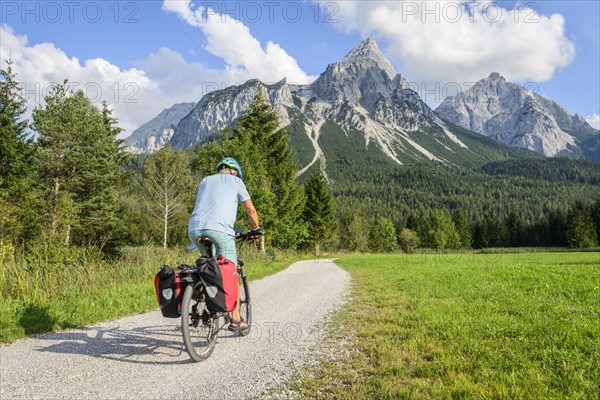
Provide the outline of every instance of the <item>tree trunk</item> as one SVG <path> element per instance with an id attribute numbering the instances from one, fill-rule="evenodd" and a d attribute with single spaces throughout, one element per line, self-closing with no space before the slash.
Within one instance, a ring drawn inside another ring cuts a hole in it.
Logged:
<path id="1" fill-rule="evenodd" d="M 58 206 L 59 186 L 59 182 L 58 177 L 54 177 L 54 185 L 53 200 L 51 220 L 51 232 L 53 236 L 56 234 L 57 227 L 58 223 Z"/>
<path id="2" fill-rule="evenodd" d="M 315 255 L 318 257 L 320 254 L 320 246 L 318 242 L 315 245 Z"/>
<path id="3" fill-rule="evenodd" d="M 167 247 L 167 241 L 168 221 L 168 205 L 165 209 L 164 220 L 163 243 L 163 248 L 166 249 Z"/>
<path id="4" fill-rule="evenodd" d="M 261 254 L 265 254 L 265 241 L 264 236 L 261 236 L 260 239 L 260 250 Z"/>
<path id="5" fill-rule="evenodd" d="M 167 236 L 168 222 L 167 218 L 165 218 L 164 223 L 163 241 L 163 248 L 166 249 L 167 247 Z"/>

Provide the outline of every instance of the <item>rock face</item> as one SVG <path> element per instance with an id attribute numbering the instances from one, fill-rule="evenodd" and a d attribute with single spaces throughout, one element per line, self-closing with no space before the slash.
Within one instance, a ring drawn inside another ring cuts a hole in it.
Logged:
<path id="1" fill-rule="evenodd" d="M 366 109 L 372 109 L 375 104 L 380 97 L 391 97 L 396 90 L 401 90 L 408 87 L 401 76 L 396 74 L 389 62 L 383 55 L 373 39 L 367 39 L 347 55 L 344 59 L 337 63 L 329 65 L 326 70 L 310 87 L 315 96 L 320 100 L 335 103 L 347 102 L 353 104 L 359 104 Z"/>
<path id="2" fill-rule="evenodd" d="M 144 153 L 153 152 L 159 150 L 167 144 L 173 136 L 177 125 L 194 107 L 196 103 L 181 103 L 175 105 L 170 108 L 164 110 L 157 116 L 134 131 L 126 140 L 128 143 L 128 151 L 132 153 Z"/>
<path id="3" fill-rule="evenodd" d="M 285 80 L 273 85 L 265 85 L 257 80 L 251 80 L 240 86 L 233 86 L 225 89 L 212 92 L 204 96 L 190 113 L 180 121 L 171 142 L 175 148 L 181 148 L 190 147 L 209 139 L 213 133 L 217 132 L 232 124 L 237 118 L 243 114 L 260 89 L 262 93 L 280 113 L 283 127 L 289 124 L 287 113 L 287 107 L 294 107 L 291 91 L 291 87 Z"/>
<path id="4" fill-rule="evenodd" d="M 576 154 L 581 143 L 600 133 L 592 127 L 579 114 L 571 115 L 558 104 L 540 95 L 531 92 L 516 84 L 508 82 L 499 73 L 492 73 L 488 78 L 482 79 L 467 91 L 446 99 L 434 111 L 447 121 L 507 144 L 532 150 L 547 156 Z"/>

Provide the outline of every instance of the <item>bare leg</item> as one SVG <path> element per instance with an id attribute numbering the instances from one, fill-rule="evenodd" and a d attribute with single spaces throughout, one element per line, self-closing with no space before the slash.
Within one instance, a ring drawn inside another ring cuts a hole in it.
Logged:
<path id="1" fill-rule="evenodd" d="M 235 320 L 240 321 L 240 310 L 239 312 L 240 306 L 240 293 L 238 290 L 238 298 L 236 304 L 236 306 L 232 312 L 232 316 Z"/>

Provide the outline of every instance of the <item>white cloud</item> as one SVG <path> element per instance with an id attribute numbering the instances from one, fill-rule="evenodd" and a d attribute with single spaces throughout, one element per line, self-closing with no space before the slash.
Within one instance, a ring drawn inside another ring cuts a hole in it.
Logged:
<path id="1" fill-rule="evenodd" d="M 156 84 L 150 81 L 144 72 L 138 69 L 123 70 L 100 58 L 88 60 L 82 63 L 75 57 L 71 57 L 51 43 L 29 44 L 26 36 L 16 34 L 8 25 L 1 25 L 0 30 L 0 51 L 3 65 L 6 58 L 10 55 L 14 63 L 13 69 L 17 74 L 17 79 L 23 86 L 23 93 L 28 98 L 29 113 L 34 107 L 44 104 L 44 98 L 52 86 L 68 78 L 72 89 L 84 89 L 89 99 L 99 106 L 103 99 L 113 105 L 116 117 L 120 119 L 120 126 L 130 132 L 146 119 L 159 112 L 162 105 L 160 101 L 154 104 L 141 104 L 141 100 L 157 94 Z"/>
<path id="2" fill-rule="evenodd" d="M 586 120 L 593 128 L 598 129 L 600 130 L 600 114 L 594 114 L 589 116 L 588 117 L 587 115 Z"/>
<path id="3" fill-rule="evenodd" d="M 557 69 L 568 65 L 575 58 L 574 44 L 566 38 L 564 30 L 564 18 L 558 14 L 544 16 L 533 10 L 522 8 L 522 4 L 516 3 L 521 9 L 509 10 L 487 0 L 476 2 L 454 1 L 419 2 L 402 0 L 404 1 L 346 1 L 337 3 L 338 9 L 335 17 L 339 22 L 336 27 L 345 33 L 356 33 L 381 39 L 388 43 L 387 54 L 402 67 L 402 72 L 410 80 L 422 80 L 428 82 L 473 82 L 488 76 L 490 72 L 499 72 L 509 80 L 518 81 L 545 81 L 551 79 Z M 330 3 L 325 0 L 312 0 L 323 5 Z"/>
<path id="4" fill-rule="evenodd" d="M 18 80 L 24 84 L 30 113 L 35 106 L 44 104 L 43 99 L 51 86 L 68 78 L 72 88 L 83 89 L 91 100 L 99 106 L 105 99 L 112 107 L 125 136 L 166 108 L 181 102 L 196 102 L 207 92 L 234 84 L 238 84 L 257 77 L 267 82 L 273 82 L 287 76 L 289 82 L 304 82 L 311 79 L 304 74 L 294 59 L 276 44 L 269 42 L 263 52 L 257 40 L 252 38 L 247 28 L 239 23 L 230 20 L 226 29 L 221 32 L 220 18 L 218 23 L 213 21 L 205 27 L 212 53 L 224 58 L 227 64 L 224 69 L 211 69 L 199 63 L 188 63 L 181 54 L 167 48 L 161 48 L 138 63 L 137 68 L 122 69 L 101 58 L 82 61 L 75 57 L 71 57 L 52 43 L 30 44 L 26 36 L 15 33 L 9 25 L 0 25 L 0 46 L 1 62 L 11 54 Z M 183 17 L 188 5 L 184 2 L 173 2 Z M 230 40 L 239 44 L 236 48 L 224 46 L 232 36 L 240 40 Z"/>
<path id="5" fill-rule="evenodd" d="M 201 6 L 194 10 L 190 0 L 164 0 L 162 9 L 176 14 L 190 25 L 200 28 L 206 39 L 205 49 L 210 53 L 221 58 L 226 62 L 228 72 L 233 76 L 237 76 L 241 80 L 251 77 L 260 79 L 267 82 L 272 82 L 287 78 L 288 82 L 303 84 L 311 82 L 317 77 L 307 75 L 299 66 L 295 59 L 276 43 L 268 41 L 265 47 L 252 35 L 248 27 L 239 21 L 229 16 Z"/>

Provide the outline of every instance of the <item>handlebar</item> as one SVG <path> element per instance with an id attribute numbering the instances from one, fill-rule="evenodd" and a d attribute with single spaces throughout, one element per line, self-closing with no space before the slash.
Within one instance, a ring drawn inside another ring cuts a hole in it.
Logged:
<path id="1" fill-rule="evenodd" d="M 246 241 L 251 240 L 255 240 L 259 238 L 260 236 L 264 236 L 264 231 L 262 227 L 260 227 L 255 230 L 251 230 L 246 233 L 242 233 L 241 231 L 236 232 L 236 240 Z"/>
<path id="2" fill-rule="evenodd" d="M 243 242 L 251 240 L 257 240 L 260 236 L 264 236 L 264 231 L 262 227 L 260 227 L 255 230 L 250 230 L 246 233 L 241 233 L 243 232 L 242 228 L 235 231 L 235 239 Z M 188 252 L 197 248 L 197 243 L 191 243 L 187 248 Z"/>

